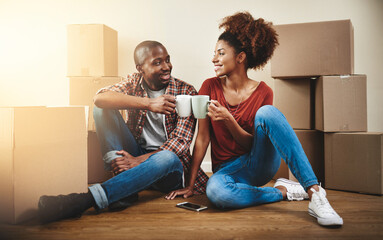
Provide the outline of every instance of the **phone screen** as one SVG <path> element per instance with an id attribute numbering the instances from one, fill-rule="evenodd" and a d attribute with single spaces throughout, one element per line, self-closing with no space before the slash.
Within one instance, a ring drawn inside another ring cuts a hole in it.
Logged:
<path id="1" fill-rule="evenodd" d="M 194 204 L 188 202 L 181 205 L 184 205 L 182 206 L 189 207 L 195 209 L 199 209 L 200 207 L 200 205 Z"/>
<path id="2" fill-rule="evenodd" d="M 177 204 L 177 207 L 179 207 L 187 209 L 196 211 L 200 211 L 208 208 L 205 206 L 200 205 L 187 202 L 185 202 Z"/>

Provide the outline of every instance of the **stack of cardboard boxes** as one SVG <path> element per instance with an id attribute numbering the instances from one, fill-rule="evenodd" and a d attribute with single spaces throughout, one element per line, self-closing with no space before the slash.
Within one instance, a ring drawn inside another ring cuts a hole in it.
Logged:
<path id="1" fill-rule="evenodd" d="M 118 32 L 107 26 L 102 24 L 73 24 L 67 26 L 68 40 L 68 73 L 70 88 L 70 105 L 84 105 L 89 106 L 88 125 L 88 184 L 102 182 L 111 177 L 111 173 L 104 170 L 104 165 L 98 139 L 95 130 L 95 126 L 93 118 L 93 98 L 97 91 L 103 87 L 111 85 L 121 81 L 123 79 L 118 76 Z"/>
<path id="2" fill-rule="evenodd" d="M 43 195 L 52 195 L 67 194 L 75 192 L 86 192 L 89 183 L 101 182 L 109 178 L 111 174 L 104 171 L 103 163 L 98 140 L 96 135 L 92 112 L 93 108 L 93 96 L 101 88 L 118 82 L 122 79 L 118 76 L 117 31 L 101 24 L 93 24 L 89 25 L 68 25 L 68 73 L 70 84 L 70 106 L 56 107 L 0 107 L 0 116 L 0 222 L 19 223 L 30 219 L 36 216 L 39 197 Z"/>
<path id="3" fill-rule="evenodd" d="M 366 75 L 354 75 L 354 51 L 353 28 L 350 20 L 279 25 L 275 26 L 279 39 L 280 44 L 277 48 L 271 61 L 271 75 L 275 80 L 274 91 L 275 95 L 274 104 L 285 116 L 297 135 L 319 181 L 328 188 L 376 194 L 383 194 L 382 160 L 383 150 L 383 133 L 373 133 L 367 132 L 367 116 Z M 296 180 L 289 170 L 283 160 L 276 177 L 287 177 Z"/>

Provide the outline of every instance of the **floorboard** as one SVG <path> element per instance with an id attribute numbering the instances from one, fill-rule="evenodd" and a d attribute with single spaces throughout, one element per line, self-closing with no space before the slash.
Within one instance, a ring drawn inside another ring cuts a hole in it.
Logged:
<path id="1" fill-rule="evenodd" d="M 294 239 L 298 238 L 311 239 L 383 239 L 383 197 L 339 191 L 327 190 L 330 202 L 344 220 L 344 226 L 337 228 L 325 228 L 318 225 L 315 219 L 308 214 L 308 201 L 292 202 L 285 201 L 237 210 L 220 210 L 211 205 L 205 195 L 194 196 L 187 201 L 207 205 L 209 209 L 198 213 L 174 207 L 176 204 L 185 200 L 181 198 L 172 201 L 164 200 L 164 194 L 153 191 L 144 191 L 140 193 L 140 199 L 134 206 L 119 212 L 111 212 L 105 211 L 98 213 L 93 209 L 88 210 L 80 219 L 73 219 L 56 222 L 45 225 L 40 225 L 34 220 L 18 225 L 0 224 L 0 240 L 10 240 L 15 239 L 19 240 L 28 239 L 74 239 L 78 240 L 85 239 L 194 239 Z"/>

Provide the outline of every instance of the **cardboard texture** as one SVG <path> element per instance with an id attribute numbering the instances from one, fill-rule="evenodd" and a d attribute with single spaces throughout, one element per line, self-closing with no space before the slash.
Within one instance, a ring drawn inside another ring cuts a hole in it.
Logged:
<path id="1" fill-rule="evenodd" d="M 277 172 L 274 176 L 273 179 L 276 180 L 279 178 L 284 178 L 288 179 L 289 177 L 289 170 L 287 164 L 283 161 L 285 160 L 281 159 L 281 163 L 279 168 Z"/>
<path id="2" fill-rule="evenodd" d="M 303 148 L 315 174 L 318 180 L 324 188 L 326 186 L 324 172 L 324 133 L 320 131 L 312 130 L 294 130 Z M 293 174 L 289 170 L 289 179 L 294 181 L 298 181 Z"/>
<path id="3" fill-rule="evenodd" d="M 70 88 L 69 86 L 70 95 L 69 100 L 71 105 L 82 105 L 89 106 L 88 123 L 88 130 L 95 131 L 95 126 L 93 116 L 93 109 L 94 105 L 93 102 L 93 98 L 96 94 L 98 90 L 104 87 L 120 82 L 123 79 L 120 77 L 70 77 L 69 80 Z"/>
<path id="4" fill-rule="evenodd" d="M 275 95 L 274 100 L 274 104 L 285 116 L 291 126 L 295 129 L 314 129 L 314 80 L 310 79 L 299 79 L 283 80 L 275 79 L 274 84 L 274 91 Z"/>
<path id="5" fill-rule="evenodd" d="M 321 182 L 323 186 L 325 186 L 324 169 L 324 139 L 323 132 L 318 131 L 314 130 L 294 130 L 294 131 L 298 138 L 306 155 L 319 182 Z M 272 179 L 282 178 L 286 178 L 294 181 L 298 181 L 294 176 L 289 170 L 287 165 L 283 159 L 281 159 L 281 164 L 279 169 L 277 173 Z"/>
<path id="6" fill-rule="evenodd" d="M 350 20 L 340 20 L 336 21 L 317 22 L 279 25 L 274 25 L 279 37 L 279 46 L 277 47 L 271 60 L 271 76 L 274 78 L 287 78 L 328 75 L 345 75 L 354 73 L 354 36 L 352 24 Z"/>
<path id="7" fill-rule="evenodd" d="M 66 194 L 74 192 L 87 192 L 87 154 L 86 150 L 87 138 L 85 112 L 85 107 L 2 107 L 0 111 L 0 187 L 1 194 L 0 201 L 0 221 L 10 223 L 19 223 L 30 219 L 36 216 L 38 200 L 41 195 L 51 195 Z"/>
<path id="8" fill-rule="evenodd" d="M 366 75 L 353 75 L 349 76 L 321 76 L 317 81 L 315 89 L 315 129 L 327 132 L 348 132 L 367 131 L 367 102 Z"/>
<path id="9" fill-rule="evenodd" d="M 107 26 L 102 24 L 72 24 L 67 26 L 68 56 L 68 69 L 67 76 L 118 76 L 118 32 Z"/>
<path id="10" fill-rule="evenodd" d="M 326 187 L 332 189 L 351 191 L 363 193 L 383 195 L 383 178 L 382 174 L 383 170 L 383 133 L 363 132 L 357 133 L 325 133 L 325 171 Z"/>
<path id="11" fill-rule="evenodd" d="M 97 183 L 101 183 L 107 180 L 112 177 L 112 173 L 109 171 L 105 171 L 104 168 L 104 162 L 102 158 L 103 157 L 100 149 L 100 145 L 96 132 L 92 131 L 88 131 L 88 183 L 91 184 Z"/>

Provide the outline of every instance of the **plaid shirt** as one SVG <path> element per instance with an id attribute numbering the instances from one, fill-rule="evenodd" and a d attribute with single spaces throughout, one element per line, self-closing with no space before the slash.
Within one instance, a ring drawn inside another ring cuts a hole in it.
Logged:
<path id="1" fill-rule="evenodd" d="M 196 120 L 191 116 L 187 118 L 180 118 L 175 112 L 169 115 L 165 115 L 165 126 L 167 134 L 167 139 L 159 149 L 173 151 L 180 159 L 183 165 L 185 175 L 188 175 L 191 164 L 191 156 L 189 148 L 192 141 L 195 128 Z M 139 97 L 148 97 L 147 93 L 144 88 L 141 74 L 135 72 L 134 74 L 128 75 L 126 79 L 116 84 L 99 90 L 97 94 L 107 91 L 113 91 Z M 128 127 L 137 141 L 138 141 L 142 133 L 146 117 L 147 110 L 137 109 L 126 109 L 127 112 L 126 117 Z M 171 77 L 169 84 L 166 89 L 165 94 L 176 96 L 181 94 L 194 95 L 197 93 L 194 87 L 178 79 Z M 204 193 L 206 189 L 206 184 L 209 177 L 200 169 L 199 169 L 194 189 L 199 193 Z"/>

